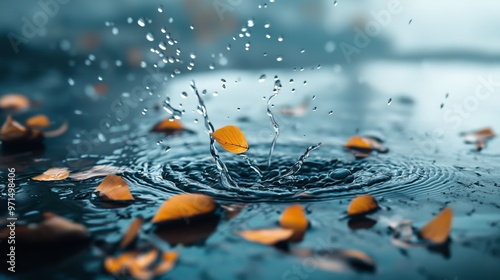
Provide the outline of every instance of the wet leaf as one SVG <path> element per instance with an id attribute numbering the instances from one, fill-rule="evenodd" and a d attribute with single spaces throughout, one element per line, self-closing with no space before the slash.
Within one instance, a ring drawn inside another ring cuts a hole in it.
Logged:
<path id="1" fill-rule="evenodd" d="M 119 167 L 112 166 L 106 165 L 97 165 L 85 170 L 80 171 L 71 173 L 69 177 L 75 180 L 84 180 L 95 177 L 99 177 L 106 176 L 110 174 L 119 173 L 124 171 L 124 169 Z"/>
<path id="2" fill-rule="evenodd" d="M 29 119 L 26 120 L 25 125 L 29 127 L 36 128 L 46 128 L 50 126 L 50 122 L 49 118 L 46 115 L 40 114 L 29 118 Z"/>
<path id="3" fill-rule="evenodd" d="M 365 214 L 369 213 L 378 209 L 378 204 L 374 197 L 371 195 L 367 194 L 365 195 L 361 195 L 354 198 L 350 203 L 348 207 L 347 213 L 349 216 Z"/>
<path id="4" fill-rule="evenodd" d="M 443 210 L 432 220 L 423 227 L 421 229 L 419 233 L 421 237 L 433 243 L 439 244 L 445 242 L 447 239 L 451 230 L 452 221 L 453 213 L 451 208 L 449 206 Z"/>
<path id="5" fill-rule="evenodd" d="M 104 267 L 107 272 L 113 274 L 117 274 L 126 273 L 127 268 L 129 267 L 134 260 L 134 259 L 138 254 L 137 250 L 132 252 L 126 252 L 122 254 L 115 258 L 116 257 L 109 256 L 105 258 L 104 263 Z"/>
<path id="6" fill-rule="evenodd" d="M 59 136 L 63 134 L 67 131 L 68 127 L 68 125 L 67 123 L 63 123 L 60 127 L 54 130 L 43 132 L 43 135 L 47 138 L 53 138 Z"/>
<path id="7" fill-rule="evenodd" d="M 32 149 L 41 146 L 43 138 L 42 134 L 39 130 L 27 128 L 23 126 L 17 122 L 9 115 L 7 118 L 0 131 L 0 139 L 4 148 L 21 149 Z"/>
<path id="8" fill-rule="evenodd" d="M 359 158 L 363 158 L 369 156 L 372 151 L 375 150 L 381 153 L 385 153 L 389 150 L 383 147 L 380 141 L 374 138 L 365 136 L 352 136 L 343 146 L 352 153 L 355 157 Z"/>
<path id="9" fill-rule="evenodd" d="M 109 256 L 104 259 L 104 269 L 110 274 L 119 275 L 129 274 L 135 279 L 148 279 L 165 273 L 169 271 L 173 268 L 178 257 L 178 253 L 171 251 L 159 254 L 158 249 L 154 248 L 144 252 L 137 250 L 125 252 L 116 257 Z"/>
<path id="10" fill-rule="evenodd" d="M 98 191 L 100 196 L 108 200 L 121 201 L 135 200 L 130 192 L 129 187 L 126 181 L 119 176 L 110 174 L 106 176 L 99 186 L 97 187 L 95 191 Z"/>
<path id="11" fill-rule="evenodd" d="M 179 194 L 168 199 L 162 204 L 153 218 L 151 223 L 159 223 L 193 218 L 199 216 L 205 215 L 214 212 L 217 206 L 216 202 L 209 196 L 201 194 Z"/>
<path id="12" fill-rule="evenodd" d="M 165 134 L 169 136 L 180 135 L 184 131 L 184 127 L 180 121 L 178 120 L 173 120 L 167 119 L 157 123 L 152 129 L 151 131 L 156 132 L 164 132 Z"/>
<path id="13" fill-rule="evenodd" d="M 290 239 L 290 241 L 297 242 L 301 241 L 308 227 L 308 221 L 301 205 L 300 204 L 296 204 L 286 208 L 282 214 L 279 221 L 281 227 L 287 229 L 293 229 L 293 235 Z"/>
<path id="14" fill-rule="evenodd" d="M 7 94 L 0 97 L 0 109 L 7 110 L 23 110 L 29 108 L 30 104 L 30 100 L 23 95 L 19 94 Z"/>
<path id="15" fill-rule="evenodd" d="M 476 131 L 461 133 L 461 135 L 464 139 L 464 142 L 470 144 L 476 144 L 476 147 L 477 151 L 481 151 L 486 145 L 487 142 L 496 136 L 492 129 L 490 128 L 485 128 Z"/>
<path id="16" fill-rule="evenodd" d="M 119 245 L 120 248 L 125 248 L 135 240 L 138 234 L 143 223 L 143 218 L 141 217 L 136 217 L 131 223 L 129 227 L 126 232 L 125 232 Z"/>
<path id="17" fill-rule="evenodd" d="M 295 232 L 291 229 L 277 228 L 271 229 L 260 229 L 240 231 L 236 233 L 249 241 L 267 245 L 273 245 L 280 242 L 289 240 Z"/>
<path id="18" fill-rule="evenodd" d="M 216 215 L 204 215 L 203 218 L 198 217 L 194 219 L 184 220 L 177 220 L 172 222 L 159 224 L 154 232 L 156 236 L 167 242 L 172 246 L 180 244 L 186 246 L 201 244 L 214 233 L 220 220 L 220 216 Z"/>
<path id="19" fill-rule="evenodd" d="M 156 275 L 160 275 L 172 270 L 178 258 L 178 253 L 173 251 L 168 251 L 170 252 L 163 252 L 161 256 L 161 262 L 155 267 L 154 271 Z"/>
<path id="20" fill-rule="evenodd" d="M 245 136 L 241 130 L 235 126 L 229 125 L 216 130 L 216 131 L 211 134 L 213 137 L 223 148 L 232 153 L 239 154 L 246 152 L 249 148 Z"/>
<path id="21" fill-rule="evenodd" d="M 69 175 L 70 174 L 69 170 L 68 170 L 64 168 L 50 168 L 42 174 L 34 177 L 33 176 L 32 180 L 41 181 L 55 181 L 62 180 L 66 179 Z"/>

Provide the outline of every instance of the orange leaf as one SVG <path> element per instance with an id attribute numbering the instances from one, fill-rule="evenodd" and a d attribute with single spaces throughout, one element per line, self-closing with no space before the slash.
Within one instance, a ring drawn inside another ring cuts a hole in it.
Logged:
<path id="1" fill-rule="evenodd" d="M 136 217 L 131 223 L 129 227 L 123 236 L 119 246 L 120 248 L 124 248 L 126 247 L 136 238 L 143 223 L 143 221 L 142 217 Z"/>
<path id="2" fill-rule="evenodd" d="M 442 243 L 446 241 L 449 235 L 451 229 L 452 219 L 453 213 L 451 208 L 447 207 L 442 211 L 431 221 L 424 226 L 419 232 L 421 237 L 426 239 L 432 242 L 437 244 Z"/>
<path id="3" fill-rule="evenodd" d="M 134 260 L 137 257 L 138 253 L 137 251 L 133 251 L 131 252 L 126 252 L 122 254 L 115 258 L 116 257 L 111 257 L 109 256 L 105 258 L 104 262 L 104 266 L 105 270 L 112 274 L 115 274 L 123 272 L 127 270 Z"/>
<path id="4" fill-rule="evenodd" d="M 60 127 L 54 130 L 44 132 L 43 135 L 48 138 L 51 138 L 59 136 L 63 134 L 67 131 L 68 127 L 68 125 L 67 123 L 63 123 Z"/>
<path id="5" fill-rule="evenodd" d="M 36 128 L 45 128 L 50 126 L 50 122 L 49 118 L 45 115 L 41 114 L 28 118 L 25 123 L 27 125 L 25 126 Z"/>
<path id="6" fill-rule="evenodd" d="M 373 150 L 372 144 L 371 146 L 369 142 L 367 142 L 363 137 L 357 136 L 352 136 L 344 145 L 344 147 L 351 149 L 356 149 L 369 150 L 369 151 Z"/>
<path id="7" fill-rule="evenodd" d="M 70 172 L 67 169 L 63 168 L 50 168 L 42 174 L 34 177 L 33 176 L 32 180 L 41 181 L 56 181 L 66 179 L 69 175 Z"/>
<path id="8" fill-rule="evenodd" d="M 0 109 L 9 110 L 20 110 L 27 109 L 30 105 L 30 101 L 24 96 L 20 94 L 7 94 L 0 97 Z"/>
<path id="9" fill-rule="evenodd" d="M 237 232 L 237 234 L 241 236 L 247 240 L 250 241 L 267 245 L 273 245 L 279 242 L 287 240 L 291 238 L 294 233 L 293 229 L 276 228 L 271 229 L 265 229 L 249 230 Z"/>
<path id="10" fill-rule="evenodd" d="M 354 198 L 350 203 L 348 207 L 347 214 L 351 216 L 354 215 L 365 214 L 373 211 L 377 209 L 378 207 L 377 201 L 375 199 L 372 195 L 367 194 L 365 195 L 361 195 Z"/>
<path id="11" fill-rule="evenodd" d="M 190 218 L 211 213 L 216 209 L 217 205 L 215 201 L 210 197 L 206 195 L 200 194 L 180 194 L 172 197 L 168 199 L 161 205 L 156 214 L 152 219 L 152 223 L 158 223 Z"/>
<path id="12" fill-rule="evenodd" d="M 11 141 L 15 141 L 24 137 L 28 134 L 28 130 L 23 126 L 11 118 L 10 114 L 7 118 L 0 131 L 0 140 L 3 142 Z"/>
<path id="13" fill-rule="evenodd" d="M 183 130 L 184 128 L 182 124 L 179 120 L 173 120 L 167 119 L 157 123 L 153 128 L 152 131 L 161 132 L 159 131 L 174 130 Z"/>
<path id="14" fill-rule="evenodd" d="M 174 266 L 178 258 L 178 253 L 173 251 L 168 251 L 170 252 L 163 252 L 162 256 L 161 257 L 161 263 L 156 266 L 154 270 L 155 274 L 158 275 L 163 274 L 171 270 Z"/>
<path id="15" fill-rule="evenodd" d="M 308 221 L 304 212 L 300 204 L 295 204 L 285 209 L 285 210 L 280 218 L 279 222 L 281 227 L 287 229 L 292 229 L 294 233 L 290 240 L 296 242 L 301 241 L 307 229 L 308 225 Z"/>
<path id="16" fill-rule="evenodd" d="M 96 189 L 95 191 L 99 191 L 99 196 L 103 197 L 109 200 L 135 200 L 130 192 L 129 187 L 126 181 L 119 176 L 115 175 L 107 175 L 101 183 Z"/>
<path id="17" fill-rule="evenodd" d="M 223 148 L 232 153 L 239 154 L 246 152 L 249 148 L 245 136 L 241 130 L 235 126 L 229 125 L 216 130 L 216 131 L 210 134 Z"/>

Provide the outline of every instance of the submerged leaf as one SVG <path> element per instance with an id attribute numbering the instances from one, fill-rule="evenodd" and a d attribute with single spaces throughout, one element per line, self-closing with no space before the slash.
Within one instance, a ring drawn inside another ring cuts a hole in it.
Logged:
<path id="1" fill-rule="evenodd" d="M 209 196 L 201 194 L 179 194 L 168 199 L 162 204 L 153 218 L 151 223 L 159 223 L 191 218 L 212 213 L 217 208 L 217 203 Z"/>
<path id="2" fill-rule="evenodd" d="M 273 245 L 282 241 L 285 241 L 290 239 L 294 233 L 293 229 L 277 228 L 271 229 L 262 229 L 250 230 L 240 231 L 236 233 L 241 236 L 247 240 L 250 241 L 267 245 Z"/>
<path id="3" fill-rule="evenodd" d="M 374 197 L 371 195 L 367 194 L 365 195 L 361 195 L 354 198 L 350 203 L 348 207 L 347 213 L 349 216 L 356 215 L 366 214 L 375 210 L 378 209 L 378 204 Z"/>
<path id="4" fill-rule="evenodd" d="M 46 128 L 50 126 L 50 122 L 49 118 L 45 115 L 41 114 L 28 118 L 25 123 L 27 125 L 26 126 L 34 128 Z"/>
<path id="5" fill-rule="evenodd" d="M 70 174 L 69 170 L 68 170 L 64 168 L 50 168 L 42 174 L 34 177 L 33 176 L 32 180 L 41 181 L 56 181 L 66 179 L 69 175 Z"/>
<path id="6" fill-rule="evenodd" d="M 306 230 L 308 226 L 308 221 L 301 205 L 300 204 L 297 204 L 287 207 L 280 218 L 279 222 L 281 227 L 287 229 L 293 229 L 293 235 L 290 239 L 291 241 L 298 242 L 302 240 Z"/>
<path id="7" fill-rule="evenodd" d="M 130 192 L 129 187 L 126 181 L 119 176 L 111 174 L 106 176 L 99 186 L 97 187 L 95 191 L 99 191 L 99 196 L 109 200 L 125 201 L 130 200 L 134 200 L 134 198 Z"/>
<path id="8" fill-rule="evenodd" d="M 22 110 L 26 109 L 30 106 L 30 102 L 29 99 L 24 96 L 20 94 L 7 94 L 0 97 L 0 109 L 7 110 Z"/>
<path id="9" fill-rule="evenodd" d="M 143 221 L 142 217 L 136 217 L 131 223 L 129 227 L 126 232 L 125 232 L 119 245 L 120 248 L 126 248 L 129 244 L 135 240 L 138 234 L 143 223 Z"/>
<path id="10" fill-rule="evenodd" d="M 239 154 L 246 152 L 249 148 L 245 136 L 241 130 L 237 126 L 229 125 L 216 130 L 211 135 L 223 148 L 232 153 Z"/>
<path id="11" fill-rule="evenodd" d="M 451 208 L 449 206 L 443 210 L 432 220 L 423 227 L 422 228 L 419 233 L 421 237 L 433 243 L 439 244 L 445 242 L 447 239 L 451 230 L 451 228 L 453 213 Z"/>

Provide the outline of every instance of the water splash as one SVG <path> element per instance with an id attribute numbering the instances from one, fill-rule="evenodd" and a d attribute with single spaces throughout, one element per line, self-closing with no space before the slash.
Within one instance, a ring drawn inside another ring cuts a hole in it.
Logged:
<path id="1" fill-rule="evenodd" d="M 285 172 L 284 173 L 280 178 L 286 178 L 292 176 L 298 172 L 304 163 L 305 161 L 309 156 L 311 151 L 312 151 L 319 148 L 322 144 L 321 141 L 320 143 L 308 147 L 302 156 L 300 156 L 298 160 L 290 169 Z"/>
<path id="2" fill-rule="evenodd" d="M 274 97 L 278 95 L 280 90 L 282 86 L 280 81 L 279 79 L 275 81 L 275 83 L 273 93 L 269 98 L 267 102 L 267 114 L 270 118 L 275 134 L 270 148 L 267 167 L 269 169 L 271 162 L 272 155 L 280 132 L 278 123 L 277 123 L 273 114 L 271 110 L 270 109 L 271 101 Z"/>

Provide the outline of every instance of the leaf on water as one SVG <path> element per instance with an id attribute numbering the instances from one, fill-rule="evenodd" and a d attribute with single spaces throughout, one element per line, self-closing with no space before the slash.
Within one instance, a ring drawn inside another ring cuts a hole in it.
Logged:
<path id="1" fill-rule="evenodd" d="M 470 144 L 476 144 L 476 149 L 479 151 L 483 149 L 486 145 L 487 142 L 496 136 L 492 129 L 490 128 L 485 128 L 476 131 L 461 133 L 461 135 L 464 139 L 464 142 Z"/>
<path id="2" fill-rule="evenodd" d="M 76 180 L 84 180 L 95 177 L 108 176 L 106 175 L 123 172 L 125 170 L 122 168 L 113 166 L 105 165 L 97 165 L 85 170 L 80 171 L 69 174 L 69 178 Z"/>
<path id="3" fill-rule="evenodd" d="M 217 203 L 209 196 L 201 194 L 179 194 L 168 199 L 160 206 L 152 220 L 152 223 L 159 223 L 187 219 L 212 213 L 217 207 Z"/>
<path id="4" fill-rule="evenodd" d="M 50 126 L 50 122 L 49 118 L 46 115 L 40 114 L 38 115 L 33 116 L 26 120 L 25 125 L 29 127 L 36 128 L 46 128 Z"/>
<path id="5" fill-rule="evenodd" d="M 69 175 L 70 174 L 69 170 L 68 170 L 64 168 L 50 168 L 42 174 L 34 177 L 33 176 L 32 180 L 41 181 L 55 181 L 62 180 L 66 179 Z"/>
<path id="6" fill-rule="evenodd" d="M 271 229 L 259 229 L 240 231 L 236 233 L 249 241 L 267 245 L 273 245 L 280 242 L 289 240 L 295 232 L 291 229 L 279 228 L 275 228 Z"/>
<path id="7" fill-rule="evenodd" d="M 129 274 L 135 279 L 149 279 L 163 274 L 171 270 L 174 266 L 178 257 L 178 253 L 173 251 L 163 252 L 160 254 L 158 249 L 154 248 L 144 252 L 137 250 L 122 253 L 116 257 L 110 256 L 106 257 L 104 261 L 104 268 L 109 274 L 120 275 Z"/>
<path id="8" fill-rule="evenodd" d="M 134 198 L 130 192 L 129 187 L 126 181 L 119 176 L 111 174 L 106 176 L 99 186 L 94 190 L 99 192 L 99 196 L 109 200 L 119 201 L 123 201 L 134 200 Z"/>
<path id="9" fill-rule="evenodd" d="M 63 123 L 60 127 L 54 130 L 49 131 L 45 132 L 43 132 L 43 135 L 47 138 L 53 138 L 61 135 L 65 133 L 69 127 L 67 123 Z"/>
<path id="10" fill-rule="evenodd" d="M 34 148 L 38 145 L 42 145 L 43 135 L 39 130 L 27 128 L 23 126 L 17 122 L 9 115 L 7 118 L 0 131 L 0 139 L 4 147 L 10 147 L 14 149 L 25 148 Z"/>
<path id="11" fill-rule="evenodd" d="M 308 227 L 308 221 L 301 205 L 300 204 L 296 204 L 286 208 L 282 214 L 279 221 L 281 227 L 287 229 L 293 229 L 293 235 L 290 239 L 290 241 L 297 242 L 301 241 Z"/>
<path id="12" fill-rule="evenodd" d="M 249 148 L 245 136 L 241 130 L 237 126 L 229 125 L 216 130 L 211 135 L 223 148 L 232 153 L 239 154 L 246 152 Z"/>
<path id="13" fill-rule="evenodd" d="M 30 100 L 23 95 L 19 94 L 7 94 L 0 97 L 0 109 L 7 110 L 23 110 L 29 108 L 30 104 Z"/>
<path id="14" fill-rule="evenodd" d="M 138 234 L 143 223 L 143 218 L 141 217 L 136 217 L 131 223 L 129 227 L 125 233 L 124 234 L 120 242 L 119 247 L 123 249 L 124 248 L 125 248 L 133 242 L 136 238 Z"/>
<path id="15" fill-rule="evenodd" d="M 350 203 L 348 207 L 347 213 L 349 216 L 366 214 L 376 210 L 378 209 L 378 204 L 374 197 L 371 195 L 367 194 L 365 195 L 361 195 L 354 198 Z"/>
<path id="16" fill-rule="evenodd" d="M 188 246 L 197 244 L 201 244 L 216 231 L 218 224 L 220 220 L 220 216 L 216 215 L 205 215 L 196 217 L 194 219 L 178 220 L 166 223 L 162 223 L 157 226 L 154 232 L 156 236 L 169 243 L 171 246 L 180 245 Z"/>
<path id="17" fill-rule="evenodd" d="M 369 156 L 372 151 L 375 150 L 381 153 L 385 153 L 389 150 L 387 148 L 383 147 L 380 141 L 374 138 L 365 136 L 352 136 L 343 146 L 352 153 L 355 157 L 359 158 L 363 158 Z"/>
<path id="18" fill-rule="evenodd" d="M 181 122 L 178 120 L 165 119 L 165 120 L 158 122 L 151 130 L 151 131 L 156 132 L 162 132 L 169 136 L 174 136 L 182 134 L 185 129 Z"/>
<path id="19" fill-rule="evenodd" d="M 358 271 L 364 271 L 373 272 L 376 268 L 376 264 L 375 260 L 365 253 L 357 250 L 349 249 L 340 249 L 328 248 L 326 249 L 317 250 L 305 249 L 293 249 L 292 254 L 304 259 L 304 263 L 315 263 L 320 268 L 326 271 L 337 272 L 344 272 L 350 269 Z"/>
<path id="20" fill-rule="evenodd" d="M 161 256 L 161 262 L 155 267 L 154 271 L 156 275 L 160 275 L 170 271 L 174 266 L 178 258 L 178 253 L 174 251 L 169 251 L 167 252 L 163 252 Z"/>
<path id="21" fill-rule="evenodd" d="M 445 242 L 447 239 L 451 230 L 452 221 L 453 213 L 451 207 L 447 207 L 440 212 L 437 216 L 423 227 L 421 229 L 419 233 L 421 237 L 433 243 L 439 244 Z"/>

